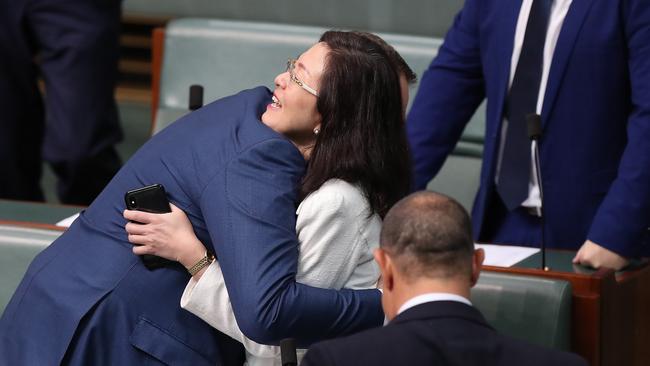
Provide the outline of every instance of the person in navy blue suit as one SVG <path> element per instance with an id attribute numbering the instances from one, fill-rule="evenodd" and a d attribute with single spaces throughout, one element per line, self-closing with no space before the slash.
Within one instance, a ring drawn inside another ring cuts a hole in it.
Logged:
<path id="1" fill-rule="evenodd" d="M 531 156 L 529 142 L 519 154 L 507 153 L 509 142 L 527 138 L 524 125 L 514 123 L 528 113 L 541 114 L 542 137 L 539 143 L 544 199 L 545 240 L 549 247 L 579 249 L 573 262 L 596 267 L 623 268 L 631 257 L 650 256 L 650 143 L 650 3 L 643 0 L 616 1 L 560 0 L 468 0 L 456 18 L 437 56 L 423 76 L 408 119 L 408 135 L 412 148 L 416 185 L 420 190 L 435 175 L 459 138 L 466 123 L 483 99 L 487 97 L 486 130 L 480 185 L 473 207 L 473 227 L 476 240 L 519 245 L 539 246 L 541 233 L 539 184 L 530 173 L 534 166 L 532 158 L 517 159 Z M 520 189 L 507 188 L 499 193 L 499 185 L 514 182 L 510 162 L 512 157 L 525 165 L 514 174 L 526 178 L 516 186 L 523 189 L 523 196 L 503 198 L 503 194 L 519 194 Z M 509 113 L 522 106 L 519 97 L 524 94 L 532 96 L 526 110 L 517 117 Z M 507 139 L 509 129 L 515 130 L 520 125 L 518 139 Z"/>
<path id="2" fill-rule="evenodd" d="M 118 72 L 119 38 L 121 8 L 121 0 L 2 0 L 0 8 L 0 106 L 2 113 L 0 128 L 0 165 L 4 168 L 0 178 L 0 198 L 43 201 L 44 197 L 40 184 L 43 159 L 50 165 L 57 178 L 57 195 L 62 203 L 89 205 L 121 167 L 121 161 L 114 146 L 123 138 L 113 94 Z M 42 77 L 46 92 L 41 96 L 37 82 Z"/>
<path id="3" fill-rule="evenodd" d="M 375 258 L 381 269 L 383 284 L 382 302 L 385 313 L 390 322 L 383 328 L 372 329 L 350 336 L 317 343 L 310 347 L 301 365 L 306 366 L 333 365 L 432 365 L 497 366 L 542 365 L 587 366 L 586 361 L 574 354 L 544 348 L 499 334 L 487 323 L 479 311 L 470 303 L 470 288 L 477 282 L 484 257 L 483 249 L 474 250 L 469 216 L 459 203 L 443 195 L 431 192 L 417 192 L 399 201 L 386 215 L 381 232 L 380 247 L 375 250 Z"/>
<path id="4" fill-rule="evenodd" d="M 401 130 L 403 118 L 397 70 L 381 47 L 359 34 L 341 32 L 339 42 L 318 43 L 316 56 L 294 64 L 303 79 L 293 78 L 272 94 L 267 88 L 259 87 L 213 102 L 172 124 L 149 140 L 125 165 L 94 202 L 61 237 L 35 258 L 0 320 L 0 364 L 17 365 L 67 364 L 76 365 L 138 365 L 142 364 L 201 365 L 232 364 L 238 361 L 234 342 L 179 306 L 179 300 L 190 275 L 185 267 L 177 263 L 149 271 L 133 253 L 125 231 L 124 192 L 157 182 L 165 187 L 169 200 L 187 214 L 197 237 L 219 260 L 237 323 L 246 336 L 260 343 L 275 344 L 282 338 L 293 337 L 303 344 L 380 325 L 383 320 L 379 290 L 324 290 L 295 283 L 298 253 L 294 219 L 299 187 L 305 168 L 303 153 L 308 152 L 320 126 L 342 126 L 370 116 L 383 128 Z M 347 149 L 345 127 L 326 145 Z M 393 153 L 408 161 L 405 135 L 402 149 Z M 408 192 L 408 179 L 403 179 L 402 192 Z M 403 164 L 406 177 L 409 165 Z"/>

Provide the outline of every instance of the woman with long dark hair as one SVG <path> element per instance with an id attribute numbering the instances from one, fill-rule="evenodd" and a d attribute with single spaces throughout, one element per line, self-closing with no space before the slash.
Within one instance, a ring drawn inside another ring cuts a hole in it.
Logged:
<path id="1" fill-rule="evenodd" d="M 275 78 L 274 102 L 262 116 L 262 122 L 294 140 L 308 162 L 307 171 L 299 187 L 301 200 L 297 213 L 296 229 L 300 245 L 296 281 L 316 287 L 361 289 L 375 287 L 380 274 L 371 254 L 378 244 L 381 220 L 391 206 L 408 193 L 410 186 L 410 167 L 404 129 L 404 110 L 408 97 L 406 83 L 414 80 L 415 76 L 398 54 L 380 38 L 367 33 L 330 31 L 323 34 L 319 42 L 297 60 L 290 60 L 286 71 Z M 246 338 L 237 326 L 219 265 L 216 260 L 206 269 L 196 273 L 186 289 L 181 301 L 183 307 L 245 345 L 248 352 L 248 363 L 253 365 L 278 363 L 279 348 L 260 345 Z M 125 217 L 146 225 L 128 224 L 129 241 L 140 246 L 133 247 L 136 254 L 153 254 L 180 261 L 189 269 L 205 254 L 205 248 L 193 234 L 191 226 L 182 211 L 175 208 L 172 214 L 160 215 L 125 211 Z M 293 100 L 291 94 L 299 92 L 299 98 Z M 314 60 L 324 59 L 322 66 Z M 301 122 L 286 124 L 288 120 Z"/>

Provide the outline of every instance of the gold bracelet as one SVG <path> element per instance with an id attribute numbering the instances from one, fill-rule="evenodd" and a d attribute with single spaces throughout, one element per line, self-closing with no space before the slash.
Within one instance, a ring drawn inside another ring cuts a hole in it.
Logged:
<path id="1" fill-rule="evenodd" d="M 193 276 L 201 270 L 211 264 L 214 259 L 214 257 L 211 253 L 206 250 L 205 256 L 198 261 L 198 262 L 188 269 L 188 272 Z"/>

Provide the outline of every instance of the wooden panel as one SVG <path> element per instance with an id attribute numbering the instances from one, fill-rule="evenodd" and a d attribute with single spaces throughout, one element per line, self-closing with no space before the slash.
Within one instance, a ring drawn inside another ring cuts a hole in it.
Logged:
<path id="1" fill-rule="evenodd" d="M 572 328 L 572 350 L 586 358 L 592 366 L 615 366 L 622 365 L 645 366 L 650 364 L 650 347 L 646 344 L 650 336 L 650 275 L 650 267 L 646 262 L 637 268 L 617 275 L 613 270 L 602 269 L 591 274 L 545 271 L 538 269 L 520 268 L 512 267 L 508 268 L 485 266 L 485 270 L 504 273 L 527 275 L 567 280 L 572 284 L 573 299 Z"/>
<path id="2" fill-rule="evenodd" d="M 151 117 L 152 115 L 151 127 L 153 132 L 154 124 L 158 107 L 160 91 L 160 79 L 162 68 L 162 61 L 164 50 L 164 44 L 165 32 L 164 28 L 155 28 L 152 33 L 153 44 L 152 53 L 152 86 Z"/>
<path id="3" fill-rule="evenodd" d="M 141 16 L 130 14 L 124 14 L 121 21 L 120 42 L 119 76 L 117 86 L 117 90 L 128 90 L 128 93 L 122 93 L 119 95 L 129 101 L 142 102 L 142 93 L 136 93 L 139 91 L 146 91 L 147 95 L 146 103 L 150 102 L 150 95 L 153 71 L 152 56 L 152 32 L 154 28 L 163 26 L 171 19 L 168 17 L 146 16 Z"/>

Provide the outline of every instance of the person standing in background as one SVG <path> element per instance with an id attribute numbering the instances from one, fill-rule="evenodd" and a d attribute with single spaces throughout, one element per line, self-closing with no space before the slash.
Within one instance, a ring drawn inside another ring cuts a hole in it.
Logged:
<path id="1" fill-rule="evenodd" d="M 121 0 L 3 0 L 0 9 L 0 154 L 0 163 L 4 170 L 0 178 L 0 198 L 43 201 L 44 196 L 40 186 L 42 160 L 48 161 L 57 177 L 57 193 L 61 203 L 89 205 L 120 168 L 121 162 L 114 145 L 122 139 L 114 93 L 118 70 L 119 36 L 121 8 Z M 39 76 L 45 83 L 45 95 L 41 96 L 38 85 Z"/>
<path id="2" fill-rule="evenodd" d="M 544 189 L 545 239 L 549 247 L 579 249 L 573 262 L 596 267 L 623 268 L 631 257 L 650 256 L 650 143 L 650 3 L 642 0 L 617 1 L 553 0 L 468 0 L 456 18 L 437 56 L 423 76 L 406 124 L 414 161 L 416 188 L 422 189 L 437 172 L 459 138 L 465 125 L 483 99 L 487 97 L 485 143 L 480 185 L 473 208 L 473 227 L 476 240 L 517 245 L 539 246 L 542 227 L 540 217 L 540 187 Z M 534 164 L 526 131 L 526 114 L 541 114 L 543 133 L 540 143 L 541 185 L 531 174 Z"/>

